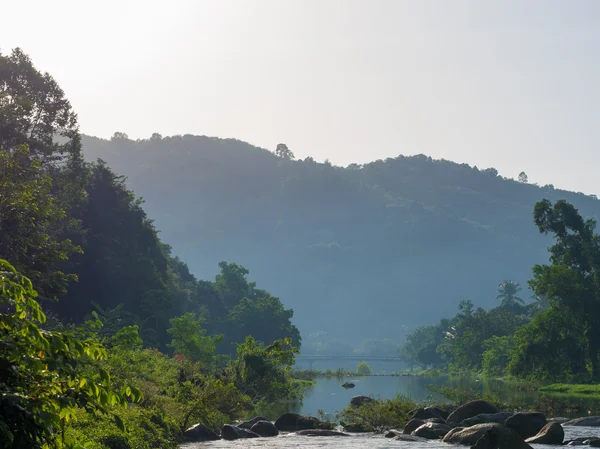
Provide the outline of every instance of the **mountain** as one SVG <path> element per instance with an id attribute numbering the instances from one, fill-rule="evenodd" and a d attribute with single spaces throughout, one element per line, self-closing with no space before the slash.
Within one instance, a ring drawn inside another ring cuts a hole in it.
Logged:
<path id="1" fill-rule="evenodd" d="M 110 141 L 84 135 L 83 146 L 87 160 L 104 159 L 116 172 L 127 176 L 127 186 L 145 200 L 144 208 L 161 232 L 161 237 L 200 279 L 213 278 L 223 260 L 244 265 L 258 286 L 268 285 L 270 291 L 295 311 L 294 321 L 304 335 L 319 331 L 354 344 L 369 338 L 401 338 L 408 328 L 454 314 L 459 301 L 466 298 L 483 307 L 494 306 L 497 285 L 506 278 L 518 281 L 525 287 L 534 264 L 548 260 L 549 238 L 538 233 L 532 219 L 533 205 L 541 199 L 565 199 L 575 205 L 585 217 L 600 217 L 600 202 L 592 196 L 501 178 L 495 169 L 480 170 L 475 167 L 422 156 L 402 156 L 344 168 L 307 159 L 299 161 L 278 157 L 273 153 L 238 140 L 189 135 L 164 138 L 157 133 L 147 140 L 134 141 L 117 132 Z"/>

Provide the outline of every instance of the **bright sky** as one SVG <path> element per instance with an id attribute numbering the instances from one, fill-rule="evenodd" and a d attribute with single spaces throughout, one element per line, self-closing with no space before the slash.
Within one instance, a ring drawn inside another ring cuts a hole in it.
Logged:
<path id="1" fill-rule="evenodd" d="M 165 135 L 185 133 L 238 138 L 271 150 L 282 141 L 301 158 L 308 156 L 342 165 L 404 154 L 420 153 L 485 167 L 494 166 L 505 176 L 514 177 L 523 169 L 532 181 L 599 195 L 600 89 L 600 0 L 580 0 L 105 0 L 97 3 L 78 0 L 8 0 L 1 8 L 0 44 L 3 54 L 18 46 L 31 56 L 38 69 L 50 72 L 63 87 L 79 115 L 82 132 L 107 138 L 116 131 L 127 132 L 131 138 L 148 137 L 155 131 Z"/>

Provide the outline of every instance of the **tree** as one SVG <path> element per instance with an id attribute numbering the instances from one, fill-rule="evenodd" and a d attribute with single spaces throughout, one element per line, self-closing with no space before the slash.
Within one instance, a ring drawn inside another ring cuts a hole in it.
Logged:
<path id="1" fill-rule="evenodd" d="M 197 318 L 195 314 L 190 312 L 178 317 L 170 319 L 172 327 L 167 330 L 168 334 L 172 336 L 171 344 L 166 345 L 172 349 L 174 353 L 182 355 L 194 362 L 201 362 L 206 369 L 212 367 L 215 362 L 215 358 L 216 344 L 221 340 L 222 336 L 212 337 L 206 336 L 206 331 L 202 326 L 204 321 L 203 317 Z"/>
<path id="2" fill-rule="evenodd" d="M 528 177 L 526 173 L 525 172 L 521 172 L 518 176 L 518 181 L 522 183 L 528 183 Z"/>
<path id="3" fill-rule="evenodd" d="M 600 286 L 600 237 L 595 232 L 596 222 L 592 219 L 584 220 L 575 207 L 564 200 L 557 201 L 553 206 L 547 199 L 536 203 L 534 210 L 534 221 L 541 233 L 554 235 L 555 244 L 549 248 L 550 254 L 550 264 L 539 264 L 534 266 L 532 279 L 529 284 L 536 295 L 550 297 L 551 306 L 571 315 L 582 325 L 590 362 L 592 378 L 596 379 L 600 377 L 599 355 L 600 347 Z"/>
<path id="4" fill-rule="evenodd" d="M 81 250 L 70 239 L 58 237 L 61 222 L 66 218 L 66 211 L 60 207 L 52 193 L 52 179 L 44 170 L 41 159 L 31 153 L 27 145 L 20 145 L 12 151 L 0 151 L 0 256 L 11 259 L 20 272 L 24 273 L 38 285 L 41 293 L 51 297 L 64 292 L 69 283 L 76 279 L 76 275 L 65 273 L 62 265 L 72 255 Z"/>
<path id="5" fill-rule="evenodd" d="M 21 49 L 15 48 L 9 56 L 0 55 L 0 151 L 14 151 L 19 145 L 28 144 L 32 156 L 36 157 L 44 163 L 51 162 L 59 163 L 64 161 L 72 154 L 77 154 L 81 151 L 77 118 L 63 92 L 54 79 L 47 73 L 41 74 L 33 65 L 29 57 Z"/>
<path id="6" fill-rule="evenodd" d="M 246 336 L 251 336 L 258 341 L 269 344 L 275 340 L 289 338 L 295 346 L 299 346 L 301 340 L 300 333 L 295 325 L 290 322 L 293 315 L 293 310 L 289 309 L 285 309 L 279 298 L 266 294 L 254 300 L 248 298 L 244 298 L 233 308 L 229 311 L 229 328 L 236 341 L 240 341 Z"/>
<path id="7" fill-rule="evenodd" d="M 370 367 L 365 361 L 361 361 L 357 366 L 356 371 L 359 375 L 363 376 L 367 376 L 371 374 L 372 372 L 371 368 Z"/>
<path id="8" fill-rule="evenodd" d="M 518 282 L 510 280 L 506 280 L 499 284 L 496 298 L 501 300 L 501 307 L 513 307 L 517 305 L 523 306 L 525 304 L 522 298 L 517 296 L 521 288 L 520 284 Z"/>
<path id="9" fill-rule="evenodd" d="M 286 144 L 281 143 L 276 146 L 275 154 L 279 157 L 283 159 L 289 160 L 293 160 L 295 158 L 294 153 L 290 150 L 289 149 Z"/>

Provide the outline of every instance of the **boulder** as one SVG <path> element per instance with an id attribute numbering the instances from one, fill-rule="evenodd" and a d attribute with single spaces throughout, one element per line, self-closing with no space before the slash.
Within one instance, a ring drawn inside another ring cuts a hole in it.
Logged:
<path id="1" fill-rule="evenodd" d="M 508 412 L 498 412 L 500 413 L 488 414 L 480 414 L 462 421 L 459 426 L 462 427 L 469 427 L 477 424 L 492 423 L 498 423 L 502 424 L 513 414 Z"/>
<path id="2" fill-rule="evenodd" d="M 305 429 L 307 430 L 302 430 L 295 432 L 296 435 L 307 436 L 351 436 L 345 433 L 333 430 L 323 429 Z"/>
<path id="3" fill-rule="evenodd" d="M 408 421 L 404 428 L 402 432 L 404 434 L 410 434 L 418 428 L 426 423 L 426 421 L 424 420 L 415 418 Z"/>
<path id="4" fill-rule="evenodd" d="M 332 429 L 332 424 L 323 422 L 314 417 L 308 417 L 293 413 L 285 413 L 277 419 L 277 420 L 274 424 L 279 431 L 295 431 L 309 429 Z"/>
<path id="5" fill-rule="evenodd" d="M 235 440 L 243 438 L 257 438 L 261 436 L 250 430 L 237 427 L 229 424 L 225 424 L 221 431 L 221 435 L 224 440 Z"/>
<path id="6" fill-rule="evenodd" d="M 547 424 L 547 420 L 544 414 L 537 412 L 526 412 L 522 413 L 516 413 L 505 420 L 505 426 L 515 431 L 524 439 L 537 435 L 543 427 Z"/>
<path id="7" fill-rule="evenodd" d="M 347 389 L 352 388 L 356 387 L 355 386 L 355 384 L 350 382 L 346 382 L 340 386 L 342 386 L 342 387 Z"/>
<path id="8" fill-rule="evenodd" d="M 367 403 L 373 402 L 375 400 L 374 399 L 368 396 L 353 396 L 350 402 L 350 405 L 355 407 L 359 407 Z"/>
<path id="9" fill-rule="evenodd" d="M 413 411 L 412 414 L 411 419 L 420 419 L 425 420 L 431 418 L 439 418 L 445 421 L 448 416 L 447 412 L 437 407 L 427 407 L 425 408 L 420 408 Z"/>
<path id="10" fill-rule="evenodd" d="M 547 424 L 534 436 L 527 439 L 526 440 L 527 443 L 541 444 L 553 444 L 562 445 L 564 438 L 564 430 L 560 423 L 552 422 Z"/>
<path id="11" fill-rule="evenodd" d="M 451 425 L 457 425 L 466 419 L 482 414 L 494 414 L 500 412 L 495 405 L 483 400 L 474 400 L 457 408 L 454 412 L 449 415 L 446 421 Z"/>
<path id="12" fill-rule="evenodd" d="M 266 418 L 261 416 L 256 416 L 247 421 L 243 422 L 242 423 L 238 425 L 238 427 L 246 429 L 251 429 L 254 424 L 260 421 L 270 421 Z"/>
<path id="13" fill-rule="evenodd" d="M 218 434 L 206 426 L 202 424 L 196 424 L 188 429 L 183 433 L 183 437 L 186 441 L 193 442 L 199 442 L 220 440 L 221 438 Z"/>
<path id="14" fill-rule="evenodd" d="M 533 449 L 517 433 L 501 424 L 495 423 L 487 423 L 485 424 L 480 424 L 465 428 L 459 427 L 450 430 L 443 439 L 444 442 L 452 444 L 458 444 L 470 446 L 475 446 L 479 443 L 478 449 Z M 482 441 L 478 441 L 487 433 L 488 434 Z"/>
<path id="15" fill-rule="evenodd" d="M 600 438 L 592 438 L 588 440 L 586 440 L 586 444 L 587 444 L 591 447 L 600 447 Z"/>
<path id="16" fill-rule="evenodd" d="M 581 426 L 596 427 L 600 427 L 600 416 L 590 416 L 588 417 L 583 417 L 570 420 L 562 424 L 564 426 Z"/>
<path id="17" fill-rule="evenodd" d="M 421 437 L 427 439 L 439 439 L 444 437 L 452 428 L 446 424 L 435 423 L 431 422 L 426 422 L 411 433 L 411 435 Z"/>
<path id="18" fill-rule="evenodd" d="M 279 431 L 278 430 L 273 423 L 267 420 L 262 420 L 257 422 L 252 426 L 250 430 L 255 433 L 263 437 L 271 437 L 279 435 Z"/>

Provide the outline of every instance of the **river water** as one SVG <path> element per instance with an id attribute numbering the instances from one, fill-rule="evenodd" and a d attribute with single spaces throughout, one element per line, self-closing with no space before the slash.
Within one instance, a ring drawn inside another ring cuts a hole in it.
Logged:
<path id="1" fill-rule="evenodd" d="M 318 416 L 320 411 L 332 416 L 344 409 L 354 395 L 365 395 L 380 399 L 390 398 L 400 395 L 406 396 L 418 402 L 446 402 L 448 401 L 430 390 L 429 385 L 446 385 L 469 389 L 481 395 L 491 391 L 505 401 L 521 400 L 534 401 L 538 393 L 519 390 L 497 381 L 483 381 L 476 378 L 462 378 L 450 379 L 442 377 L 432 379 L 418 376 L 370 376 L 343 379 L 331 378 L 319 378 L 314 387 L 305 392 L 303 403 L 289 410 L 305 415 Z M 275 449 L 294 448 L 356 449 L 361 448 L 403 448 L 422 449 L 449 448 L 454 447 L 439 441 L 430 441 L 422 443 L 394 441 L 381 435 L 365 434 L 353 434 L 349 437 L 317 437 L 297 436 L 293 434 L 284 434 L 273 438 L 261 438 L 231 441 L 219 441 L 184 445 L 181 449 L 271 448 Z M 574 427 L 564 427 L 566 440 L 581 437 L 600 437 L 600 428 Z M 283 410 L 274 410 L 263 413 L 273 421 Z M 344 389 L 339 385 L 345 381 L 349 381 L 357 385 L 352 389 Z M 580 402 L 589 400 L 575 397 L 564 399 L 570 402 Z M 557 448 L 549 445 L 533 445 L 534 448 Z"/>

